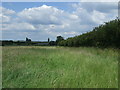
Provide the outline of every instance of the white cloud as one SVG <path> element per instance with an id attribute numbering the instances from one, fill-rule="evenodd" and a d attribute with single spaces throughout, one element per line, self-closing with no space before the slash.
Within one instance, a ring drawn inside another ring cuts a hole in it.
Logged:
<path id="1" fill-rule="evenodd" d="M 79 34 L 78 33 L 74 31 L 70 31 L 72 32 L 64 32 L 64 34 L 71 35 L 69 34 L 75 35 Z"/>
<path id="2" fill-rule="evenodd" d="M 74 11 L 75 14 L 79 16 L 80 22 L 82 24 L 87 24 L 91 25 L 89 24 L 95 25 L 102 24 L 106 21 L 113 19 L 115 19 L 115 18 L 117 15 L 118 9 L 117 11 L 118 7 L 118 4 L 114 2 L 112 3 L 109 2 L 105 3 L 99 3 L 101 2 L 97 3 L 95 2 L 91 2 L 87 3 L 89 2 L 85 2 L 83 3 L 79 3 L 75 4 L 77 3 L 72 4 L 72 7 L 76 9 L 76 11 Z"/>
<path id="3" fill-rule="evenodd" d="M 92 20 L 98 24 L 103 24 L 103 21 L 106 21 L 107 17 L 106 19 L 106 14 L 98 11 L 94 10 L 92 16 L 91 14 L 91 18 L 94 19 Z"/>
<path id="4" fill-rule="evenodd" d="M 72 4 L 72 6 L 74 9 L 74 11 L 68 12 L 64 10 L 62 10 L 52 6 L 43 5 L 38 7 L 27 8 L 17 13 L 14 11 L 9 9 L 3 8 L 2 7 L 3 11 L 2 17 L 3 19 L 3 24 L 4 36 L 8 31 L 9 33 L 13 32 L 17 34 L 18 32 L 22 34 L 23 32 L 23 35 L 18 35 L 21 37 L 27 35 L 31 37 L 33 39 L 43 39 L 47 37 L 56 38 L 57 35 L 61 35 L 66 38 L 69 37 L 81 34 L 86 32 L 92 30 L 92 28 L 107 21 L 115 18 L 117 14 L 117 8 L 116 10 L 117 5 L 115 4 L 109 3 L 74 3 L 76 4 Z M 13 34 L 8 34 L 11 35 Z"/>
<path id="5" fill-rule="evenodd" d="M 9 9 L 3 8 L 5 7 L 0 7 L 0 12 L 1 10 L 0 14 L 1 20 L 0 18 L 0 23 L 10 23 L 12 20 L 12 15 L 15 15 L 17 13 L 14 11 Z"/>
<path id="6" fill-rule="evenodd" d="M 3 30 L 8 30 L 12 31 L 10 30 L 14 31 L 14 29 L 16 33 L 18 31 L 16 30 L 23 31 L 29 30 L 27 31 L 32 30 L 36 30 L 36 28 L 32 25 L 28 23 L 14 23 L 10 24 L 3 24 Z"/>
<path id="7" fill-rule="evenodd" d="M 1 22 L 4 23 L 10 22 L 10 16 L 8 16 L 0 14 L 0 17 L 2 17 L 1 21 L 2 20 Z"/>
<path id="8" fill-rule="evenodd" d="M 5 7 L 0 7 L 0 11 L 2 11 L 2 14 L 6 15 L 10 15 L 15 14 L 15 11 L 9 9 L 3 8 Z"/>
<path id="9" fill-rule="evenodd" d="M 75 20 L 79 19 L 77 15 L 70 13 L 66 12 L 63 10 L 58 9 L 52 6 L 42 5 L 44 6 L 30 8 L 26 9 L 25 8 L 22 12 L 18 13 L 18 16 L 23 20 L 29 23 L 35 24 L 48 25 L 54 25 L 52 24 L 57 25 L 61 25 L 65 23 L 70 21 L 71 22 L 70 20 Z"/>
<path id="10" fill-rule="evenodd" d="M 30 23 L 35 24 L 41 24 L 45 25 L 54 24 L 61 24 L 61 20 L 60 22 L 58 17 L 62 16 L 64 13 L 64 11 L 63 11 L 51 6 L 44 5 L 40 7 L 36 7 L 25 9 L 21 12 L 17 14 L 19 15 L 18 16 L 22 19 Z"/>

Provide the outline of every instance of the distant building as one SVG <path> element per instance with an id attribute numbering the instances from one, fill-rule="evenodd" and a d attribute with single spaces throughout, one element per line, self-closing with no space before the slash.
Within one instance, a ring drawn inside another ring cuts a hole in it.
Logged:
<path id="1" fill-rule="evenodd" d="M 47 42 L 42 42 L 34 44 L 35 45 L 46 46 L 50 44 Z"/>
<path id="2" fill-rule="evenodd" d="M 14 45 L 25 46 L 33 45 L 34 47 L 34 45 L 37 46 L 49 46 L 51 41 L 50 41 L 49 37 L 47 42 L 47 40 L 45 41 L 33 41 L 30 39 L 26 37 L 26 40 L 24 41 L 20 40 L 16 41 L 8 40 L 1 40 L 0 42 L 0 46 L 12 45 L 16 46 Z"/>

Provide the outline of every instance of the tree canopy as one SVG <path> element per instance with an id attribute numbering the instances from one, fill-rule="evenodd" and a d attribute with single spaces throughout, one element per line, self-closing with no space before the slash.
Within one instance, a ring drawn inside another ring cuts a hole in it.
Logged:
<path id="1" fill-rule="evenodd" d="M 88 46 L 103 47 L 119 47 L 120 49 L 120 20 L 118 19 L 113 20 L 108 22 L 104 22 L 106 23 L 104 24 L 94 28 L 92 31 L 85 33 L 81 35 L 69 38 L 65 40 L 60 41 L 58 44 L 58 45 L 63 46 L 72 46 L 76 47 L 81 46 Z"/>

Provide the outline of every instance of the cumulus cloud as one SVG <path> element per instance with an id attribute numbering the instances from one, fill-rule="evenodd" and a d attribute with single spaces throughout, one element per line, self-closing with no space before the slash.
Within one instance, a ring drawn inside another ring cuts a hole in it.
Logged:
<path id="1" fill-rule="evenodd" d="M 0 11 L 2 11 L 2 14 L 6 15 L 10 15 L 15 14 L 15 11 L 9 9 L 3 8 L 5 7 L 0 7 Z"/>
<path id="2" fill-rule="evenodd" d="M 97 3 L 99 2 L 84 2 L 82 3 L 75 3 L 71 5 L 75 8 L 76 8 L 80 7 L 85 9 L 89 12 L 96 10 L 100 12 L 107 13 L 109 13 L 114 10 L 118 9 L 118 2 L 108 2 L 106 3 L 104 2 L 105 3 L 101 2 Z"/>
<path id="3" fill-rule="evenodd" d="M 77 10 L 73 12 L 78 15 L 81 20 L 81 24 L 89 24 L 96 25 L 101 24 L 106 21 L 110 20 L 116 17 L 117 16 L 118 8 L 118 4 L 116 2 L 110 3 L 111 2 L 103 3 L 90 2 L 88 3 L 89 2 L 86 2 L 82 3 L 76 3 L 72 4 L 72 7 L 76 9 Z M 83 19 L 84 17 L 84 21 Z"/>
<path id="4" fill-rule="evenodd" d="M 58 17 L 64 12 L 62 10 L 58 10 L 58 9 L 51 6 L 48 6 L 44 5 L 40 7 L 37 7 L 25 9 L 21 12 L 19 13 L 18 14 L 19 17 L 30 23 L 37 24 L 46 24 L 44 25 L 53 24 L 58 24 L 62 23 L 58 20 L 57 16 Z"/>
<path id="5" fill-rule="evenodd" d="M 74 10 L 70 12 L 67 12 L 69 11 L 63 9 L 59 9 L 53 6 L 51 6 L 43 5 L 38 7 L 26 8 L 19 12 L 16 12 L 12 10 L 1 7 L 0 9 L 2 9 L 2 16 L 3 22 L 2 20 L 3 26 L 2 24 L 3 28 L 2 28 L 4 35 L 5 35 L 12 32 L 12 33 L 16 34 L 19 32 L 19 37 L 23 37 L 22 36 L 26 37 L 26 35 L 34 39 L 39 39 L 39 38 L 43 39 L 47 37 L 50 37 L 55 39 L 57 35 L 61 35 L 66 38 L 69 37 L 81 34 L 82 33 L 92 30 L 92 28 L 98 25 L 110 20 L 115 18 L 117 14 L 117 4 L 115 3 L 74 3 L 71 5 Z M 22 35 L 20 35 L 21 32 Z M 6 38 L 8 37 L 7 35 Z M 4 37 L 5 39 L 5 36 Z"/>
<path id="6" fill-rule="evenodd" d="M 29 30 L 36 30 L 36 28 L 32 25 L 28 23 L 14 23 L 10 24 L 3 24 L 3 28 L 4 26 L 3 30 L 21 30 L 23 31 L 26 30 L 24 31 Z M 16 32 L 17 32 L 18 31 L 16 31 Z"/>
<path id="7" fill-rule="evenodd" d="M 7 22 L 5 23 L 10 22 L 10 17 L 5 15 L 0 14 L 0 17 L 2 17 L 2 22 L 4 23 Z"/>
<path id="8" fill-rule="evenodd" d="M 17 13 L 14 11 L 9 9 L 3 8 L 5 7 L 0 7 L 0 12 L 1 10 L 0 15 L 1 18 L 0 21 L 1 19 L 0 24 L 1 22 L 4 23 L 10 23 L 12 20 L 11 21 L 12 17 L 11 19 L 12 15 L 15 15 Z"/>
<path id="9" fill-rule="evenodd" d="M 74 20 L 78 19 L 78 16 L 74 15 L 75 14 L 70 14 L 66 12 L 63 10 L 58 9 L 52 6 L 42 5 L 44 6 L 30 8 L 26 9 L 25 8 L 22 12 L 18 13 L 18 16 L 22 19 L 30 23 L 35 24 L 49 25 L 50 24 L 60 25 L 65 21 L 61 21 L 63 20 L 66 19 L 70 19 Z M 61 20 L 59 19 L 63 19 Z"/>

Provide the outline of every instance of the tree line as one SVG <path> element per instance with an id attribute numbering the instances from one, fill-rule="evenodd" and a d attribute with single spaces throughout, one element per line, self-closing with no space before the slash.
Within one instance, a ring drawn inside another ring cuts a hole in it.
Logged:
<path id="1" fill-rule="evenodd" d="M 107 22 L 104 23 L 106 24 L 98 25 L 100 26 L 94 28 L 92 31 L 85 33 L 84 34 L 69 38 L 65 39 L 67 40 L 62 40 L 57 43 L 57 45 L 62 46 L 76 47 L 83 46 L 87 46 L 102 47 L 115 47 L 120 48 L 120 19 L 117 18 L 117 19 Z"/>
<path id="2" fill-rule="evenodd" d="M 4 46 L 7 45 L 23 45 L 27 46 L 29 45 L 42 46 L 40 45 L 45 46 L 63 46 L 76 47 L 85 46 L 104 47 L 115 47 L 120 48 L 120 19 L 117 18 L 117 19 L 107 22 L 104 23 L 106 24 L 98 25 L 100 26 L 94 28 L 92 31 L 85 33 L 84 34 L 73 37 L 70 37 L 65 40 L 64 39 L 62 36 L 57 36 L 57 37 L 56 41 L 50 41 L 49 37 L 48 40 L 49 41 L 39 42 L 41 41 L 35 42 L 30 39 L 26 37 L 26 41 L 15 41 L 9 40 L 5 41 L 7 40 L 0 41 L 0 45 Z"/>

